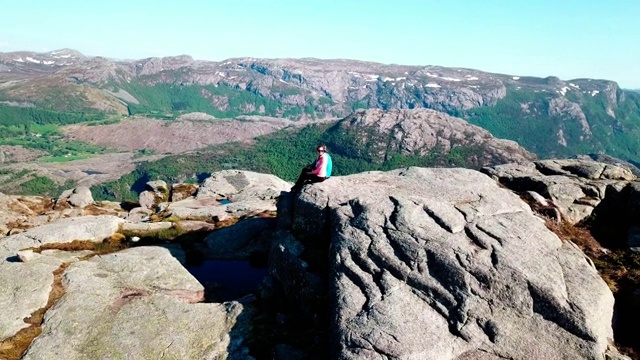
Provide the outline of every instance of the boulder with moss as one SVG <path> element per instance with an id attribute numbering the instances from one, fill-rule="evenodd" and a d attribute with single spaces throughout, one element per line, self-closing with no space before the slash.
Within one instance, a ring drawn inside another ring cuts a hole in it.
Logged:
<path id="1" fill-rule="evenodd" d="M 156 180 L 147 182 L 145 186 L 145 191 L 141 192 L 139 196 L 139 203 L 141 207 L 148 209 L 154 210 L 158 204 L 169 201 L 169 189 L 165 181 L 160 180 Z"/>
<path id="2" fill-rule="evenodd" d="M 172 184 L 171 189 L 170 202 L 174 202 L 189 198 L 195 195 L 197 192 L 200 185 L 194 184 L 177 183 L 179 184 Z"/>

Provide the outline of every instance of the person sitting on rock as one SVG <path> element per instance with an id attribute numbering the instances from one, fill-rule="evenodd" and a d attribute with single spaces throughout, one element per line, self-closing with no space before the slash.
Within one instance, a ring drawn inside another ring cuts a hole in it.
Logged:
<path id="1" fill-rule="evenodd" d="M 331 176 L 332 168 L 332 161 L 331 156 L 327 153 L 327 149 L 325 145 L 319 145 L 315 148 L 318 153 L 318 158 L 311 164 L 304 168 L 295 184 L 290 191 L 297 191 L 304 185 L 310 183 L 322 182 Z"/>

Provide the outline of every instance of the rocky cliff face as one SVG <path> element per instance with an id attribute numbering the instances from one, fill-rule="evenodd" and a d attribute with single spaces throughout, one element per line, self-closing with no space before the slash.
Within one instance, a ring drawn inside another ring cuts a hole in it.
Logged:
<path id="1" fill-rule="evenodd" d="M 340 151 L 349 147 L 357 149 L 361 156 L 368 156 L 372 162 L 381 163 L 389 160 L 396 154 L 426 158 L 438 154 L 450 154 L 452 162 L 450 165 L 465 165 L 476 167 L 486 164 L 499 164 L 512 161 L 519 162 L 533 159 L 537 157 L 512 141 L 494 138 L 488 131 L 470 124 L 462 119 L 449 116 L 443 113 L 427 109 L 399 110 L 384 111 L 376 109 L 357 111 L 339 122 L 331 131 L 341 134 L 340 141 L 333 141 L 332 150 Z M 452 154 L 460 153 L 459 159 L 454 159 Z"/>
<path id="2" fill-rule="evenodd" d="M 301 193 L 282 203 L 279 209 L 281 225 L 291 231 L 299 247 L 328 246 L 328 300 L 331 304 L 330 331 L 333 358 L 346 359 L 404 358 L 437 359 L 492 359 L 507 358 L 530 359 L 603 359 L 612 335 L 611 324 L 613 296 L 591 263 L 574 244 L 560 240 L 544 226 L 523 201 L 480 173 L 461 169 L 429 169 L 411 168 L 383 173 L 375 172 L 338 178 L 304 188 Z M 283 277 L 274 276 L 290 295 L 301 281 L 289 282 Z M 296 294 L 305 300 L 321 297 L 302 290 Z M 294 261 L 289 260 L 289 269 L 296 268 Z M 303 271 L 312 273 L 313 263 Z"/>
<path id="3" fill-rule="evenodd" d="M 219 62 L 193 60 L 190 56 L 177 56 L 161 58 L 150 58 L 132 61 L 115 61 L 99 57 L 89 58 L 68 49 L 47 53 L 20 52 L 0 54 L 0 77 L 6 95 L 36 99 L 38 94 L 28 94 L 21 90 L 35 74 L 39 76 L 38 82 L 57 83 L 61 87 L 63 82 L 85 85 L 105 91 L 102 95 L 105 100 L 114 96 L 105 90 L 113 90 L 113 83 L 119 88 L 127 88 L 126 83 L 134 82 L 149 86 L 160 83 L 188 85 L 222 85 L 252 93 L 290 105 L 317 104 L 316 112 L 324 116 L 332 115 L 345 116 L 355 107 L 390 109 L 405 109 L 424 107 L 443 111 L 462 110 L 493 105 L 506 96 L 508 88 L 548 93 L 565 97 L 568 92 L 587 93 L 594 96 L 599 93 L 604 94 L 609 108 L 615 109 L 622 93 L 615 83 L 609 81 L 575 80 L 567 82 L 552 77 L 545 79 L 494 74 L 471 69 L 423 66 L 387 65 L 377 63 L 349 60 L 235 58 Z M 550 111 L 573 116 L 578 112 L 571 106 L 562 101 L 551 107 Z M 131 104 L 134 97 L 120 98 Z"/>
<path id="4" fill-rule="evenodd" d="M 607 164 L 587 159 L 544 160 L 533 162 L 529 162 L 505 164 L 482 169 L 482 171 L 493 177 L 502 184 L 515 191 L 528 194 L 539 206 L 552 207 L 558 211 L 553 217 L 564 220 L 574 224 L 589 218 L 607 196 L 613 197 L 612 194 L 626 193 L 628 189 L 633 187 L 631 182 L 637 178 L 628 168 L 619 164 Z"/>

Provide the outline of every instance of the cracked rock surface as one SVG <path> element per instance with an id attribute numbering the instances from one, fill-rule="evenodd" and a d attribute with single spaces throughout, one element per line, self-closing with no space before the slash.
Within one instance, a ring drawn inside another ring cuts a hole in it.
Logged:
<path id="1" fill-rule="evenodd" d="M 246 350 L 242 350 L 238 338 L 249 330 L 238 319 L 243 312 L 244 306 L 241 302 L 215 303 L 197 303 L 204 298 L 204 290 L 201 284 L 186 271 L 167 249 L 156 247 L 136 247 L 116 253 L 97 257 L 72 264 L 64 273 L 63 282 L 66 291 L 62 298 L 47 312 L 43 326 L 43 333 L 33 341 L 23 359 L 41 359 L 46 358 L 69 359 L 128 358 L 135 359 L 214 359 L 246 354 Z"/>
<path id="2" fill-rule="evenodd" d="M 483 168 L 481 171 L 494 178 L 505 186 L 515 191 L 533 191 L 541 195 L 557 208 L 564 219 L 572 223 L 577 223 L 589 217 L 602 201 L 608 192 L 618 193 L 637 177 L 624 165 L 609 164 L 582 158 L 573 159 L 543 160 L 532 162 L 500 164 L 496 166 Z"/>
<path id="3" fill-rule="evenodd" d="M 498 186 L 491 178 L 473 170 L 409 168 L 387 172 L 372 172 L 332 178 L 322 183 L 305 186 L 295 198 L 289 211 L 291 232 L 302 241 L 330 241 L 329 253 L 332 351 L 336 359 L 602 359 L 612 335 L 611 323 L 614 298 L 589 261 L 575 245 L 558 240 L 515 194 Z"/>
<path id="4" fill-rule="evenodd" d="M 247 298 L 224 303 L 201 303 L 204 299 L 204 288 L 178 261 L 186 256 L 179 246 L 140 246 L 110 254 L 84 258 L 89 252 L 46 250 L 39 253 L 29 249 L 52 243 L 67 243 L 77 239 L 99 242 L 115 233 L 124 220 L 117 217 L 101 215 L 66 219 L 37 227 L 0 239 L 0 342 L 10 338 L 31 325 L 25 319 L 37 311 L 46 310 L 41 326 L 42 332 L 30 344 L 22 359 L 109 359 L 113 358 L 150 359 L 195 359 L 250 358 L 244 340 L 251 328 L 250 319 L 253 315 L 252 298 Z M 54 272 L 64 263 L 66 268 L 58 285 L 54 281 Z M 60 295 L 47 310 L 49 298 L 56 290 Z"/>
<path id="5" fill-rule="evenodd" d="M 53 271 L 59 267 L 62 261 L 54 257 L 41 255 L 39 259 L 27 262 L 18 262 L 18 254 L 20 250 L 49 243 L 62 243 L 74 240 L 85 240 L 100 241 L 116 232 L 122 219 L 112 216 L 87 216 L 63 220 L 31 229 L 19 234 L 6 237 L 0 239 L 0 291 L 0 341 L 16 334 L 19 330 L 30 326 L 22 320 L 29 317 L 31 313 L 46 306 L 53 280 Z"/>

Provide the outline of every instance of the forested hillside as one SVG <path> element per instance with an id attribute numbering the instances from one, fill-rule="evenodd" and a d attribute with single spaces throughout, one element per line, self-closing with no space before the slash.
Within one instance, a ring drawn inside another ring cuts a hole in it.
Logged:
<path id="1" fill-rule="evenodd" d="M 523 91 L 515 88 L 509 88 L 506 96 L 498 101 L 495 106 L 474 108 L 464 111 L 455 111 L 459 116 L 490 131 L 494 136 L 514 140 L 527 149 L 543 157 L 567 157 L 579 154 L 602 153 L 637 162 L 640 154 L 640 94 L 632 92 L 619 93 L 619 97 L 614 107 L 605 94 L 568 91 L 564 101 L 559 101 L 555 93 Z"/>
<path id="2" fill-rule="evenodd" d="M 51 157 L 69 156 L 69 160 L 106 151 L 103 148 L 66 139 L 59 132 L 59 126 L 84 122 L 98 124 L 103 124 L 107 122 L 105 113 L 84 113 L 62 112 L 41 109 L 33 107 L 19 107 L 0 104 L 0 145 L 10 145 L 45 151 Z"/>

